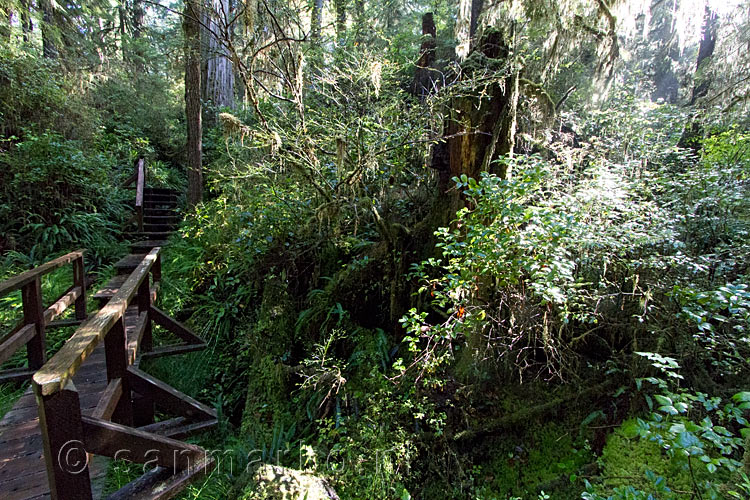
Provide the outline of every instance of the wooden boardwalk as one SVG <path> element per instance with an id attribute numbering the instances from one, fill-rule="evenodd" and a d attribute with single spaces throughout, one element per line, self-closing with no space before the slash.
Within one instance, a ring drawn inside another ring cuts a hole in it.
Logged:
<path id="1" fill-rule="evenodd" d="M 0 499 L 5 500 L 39 499 L 50 498 L 50 494 L 44 455 L 36 398 L 30 387 L 3 418 L 0 422 Z M 81 410 L 84 415 L 91 415 L 99 402 L 108 382 L 107 377 L 104 347 L 102 342 L 85 361 L 73 380 L 81 398 Z M 135 358 L 136 337 L 135 337 L 138 314 L 137 304 L 128 308 L 125 317 L 125 323 L 129 346 L 128 353 L 131 359 Z M 92 484 L 102 485 L 108 460 L 98 458 L 90 463 L 90 475 Z"/>
<path id="2" fill-rule="evenodd" d="M 138 369 L 139 360 L 182 354 L 206 348 L 202 339 L 154 305 L 161 277 L 160 248 L 178 222 L 177 194 L 169 189 L 145 188 L 147 172 L 142 158 L 125 186 L 136 181 L 135 232 L 130 233 L 132 253 L 114 264 L 118 274 L 94 295 L 102 309 L 87 315 L 84 250 L 72 252 L 0 283 L 0 297 L 21 290 L 24 319 L 0 338 L 0 366 L 25 344 L 28 368 L 0 370 L 0 382 L 32 380 L 32 384 L 0 422 L 0 500 L 21 500 L 50 498 L 56 500 L 89 500 L 102 497 L 110 458 L 125 450 L 130 461 L 154 467 L 110 496 L 116 499 L 166 500 L 175 496 L 196 478 L 211 470 L 216 462 L 203 449 L 179 440 L 214 426 L 218 420 L 214 410 Z M 74 285 L 45 309 L 40 277 L 65 265 L 72 265 Z M 76 331 L 49 360 L 45 354 L 45 333 L 47 329 L 80 324 Z M 156 324 L 183 342 L 154 347 L 152 327 Z M 75 303 L 75 319 L 54 320 Z M 155 422 L 155 409 L 172 418 Z"/>

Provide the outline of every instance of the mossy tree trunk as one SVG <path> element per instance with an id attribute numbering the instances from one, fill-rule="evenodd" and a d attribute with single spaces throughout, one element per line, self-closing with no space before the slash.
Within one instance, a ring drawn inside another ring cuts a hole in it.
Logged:
<path id="1" fill-rule="evenodd" d="M 191 208 L 202 201 L 202 132 L 201 109 L 201 69 L 200 22 L 200 9 L 197 0 L 187 0 L 185 4 L 185 13 L 183 19 L 183 26 L 185 37 L 185 93 L 187 132 L 187 162 L 188 184 L 187 203 Z"/>
<path id="2" fill-rule="evenodd" d="M 440 174 L 440 186 L 442 193 L 446 192 L 450 178 L 463 176 L 478 178 L 481 172 L 490 171 L 505 178 L 510 174 L 504 165 L 495 166 L 495 161 L 502 156 L 512 154 L 515 139 L 516 117 L 519 88 L 519 73 L 512 67 L 509 50 L 498 30 L 487 30 L 480 41 L 462 65 L 462 80 L 475 90 L 451 99 L 449 115 L 444 126 L 444 141 L 436 145 L 433 155 L 433 166 Z M 504 72 L 505 78 L 494 78 L 489 82 L 471 82 L 474 77 L 487 70 Z M 449 209 L 457 208 L 451 205 Z"/>

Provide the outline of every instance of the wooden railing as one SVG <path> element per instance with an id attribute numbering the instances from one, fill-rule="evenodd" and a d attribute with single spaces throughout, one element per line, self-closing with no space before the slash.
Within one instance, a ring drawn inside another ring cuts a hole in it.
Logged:
<path id="1" fill-rule="evenodd" d="M 137 368 L 128 354 L 128 338 L 125 326 L 125 312 L 134 300 L 138 305 L 138 319 L 135 325 L 135 345 L 129 348 L 137 350 L 139 345 L 145 350 L 151 350 L 152 320 L 173 330 L 175 322 L 153 306 L 149 275 L 157 282 L 160 275 L 160 248 L 156 247 L 147 255 L 103 308 L 82 325 L 68 341 L 33 377 L 33 387 L 36 394 L 51 495 L 53 499 L 92 499 L 88 467 L 71 469 L 70 464 L 88 464 L 87 454 L 97 454 L 115 458 L 124 457 L 133 462 L 158 465 L 160 474 L 171 471 L 174 476 L 190 476 L 194 470 L 206 470 L 213 462 L 201 448 L 172 439 L 217 423 L 216 414 L 212 409 L 162 383 Z M 81 415 L 79 392 L 71 381 L 82 363 L 103 340 L 108 384 L 92 416 Z M 181 418 L 153 425 L 154 403 L 161 407 L 179 414 Z M 122 498 L 129 497 L 128 492 L 145 486 L 132 483 L 123 489 Z M 174 483 L 174 488 L 185 486 L 183 479 Z M 156 433 L 156 427 L 167 432 Z M 132 398 L 136 392 L 141 398 Z"/>
<path id="2" fill-rule="evenodd" d="M 0 365 L 6 361 L 26 344 L 28 368 L 0 371 L 0 382 L 18 381 L 30 378 L 36 370 L 42 367 L 46 360 L 46 350 L 45 333 L 48 328 L 81 324 L 86 319 L 86 280 L 83 256 L 84 250 L 77 250 L 0 283 L 0 297 L 20 289 L 22 297 L 23 319 L 10 332 L 0 339 Z M 46 309 L 43 304 L 41 284 L 41 277 L 67 264 L 72 264 L 73 272 L 73 285 L 69 288 Z M 55 321 L 72 303 L 75 308 L 75 319 Z"/>
<path id="3" fill-rule="evenodd" d="M 143 233 L 144 227 L 144 212 L 143 207 L 144 195 L 144 191 L 146 179 L 146 168 L 144 159 L 140 158 L 137 164 L 136 198 L 135 208 L 138 231 Z"/>
<path id="4" fill-rule="evenodd" d="M 143 213 L 144 192 L 145 188 L 147 174 L 147 170 L 144 158 L 138 158 L 135 164 L 135 170 L 133 174 L 125 180 L 122 186 L 124 187 L 128 187 L 135 183 L 136 195 L 134 219 L 137 224 L 138 231 L 143 231 L 144 218 Z"/>

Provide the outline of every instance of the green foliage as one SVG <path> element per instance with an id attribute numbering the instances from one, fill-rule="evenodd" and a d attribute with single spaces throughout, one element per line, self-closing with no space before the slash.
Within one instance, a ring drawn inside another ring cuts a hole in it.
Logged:
<path id="1" fill-rule="evenodd" d="M 119 190 L 106 173 L 114 168 L 115 158 L 105 154 L 90 154 L 81 149 L 81 145 L 52 133 L 45 133 L 39 136 L 28 134 L 26 140 L 15 145 L 14 151 L 0 157 L 2 185 L 0 212 L 3 222 L 0 230 L 6 235 L 5 247 L 24 249 L 38 259 L 43 259 L 56 252 L 71 250 L 73 246 L 90 248 L 90 257 L 97 264 L 119 253 L 116 224 L 121 224 L 126 211 L 124 203 L 126 193 Z"/>

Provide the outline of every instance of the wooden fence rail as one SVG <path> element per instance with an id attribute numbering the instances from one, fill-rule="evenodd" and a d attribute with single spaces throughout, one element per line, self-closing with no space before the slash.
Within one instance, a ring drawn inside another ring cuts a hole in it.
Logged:
<path id="1" fill-rule="evenodd" d="M 137 230 L 141 232 L 144 230 L 144 205 L 145 189 L 147 177 L 147 167 L 144 158 L 138 158 L 135 163 L 134 173 L 129 177 L 125 181 L 121 186 L 125 188 L 133 189 L 132 184 L 135 184 L 136 195 L 135 204 L 135 208 L 133 216 L 128 220 L 127 225 L 131 224 L 134 220 L 137 225 Z"/>
<path id="2" fill-rule="evenodd" d="M 48 328 L 81 324 L 86 318 L 86 281 L 83 250 L 78 250 L 67 254 L 0 283 L 0 297 L 20 289 L 22 298 L 23 318 L 10 332 L 0 339 L 0 364 L 4 363 L 25 345 L 27 349 L 28 368 L 0 371 L 0 382 L 18 381 L 30 378 L 36 370 L 42 367 L 46 361 L 46 348 L 45 333 Z M 73 285 L 69 288 L 48 307 L 44 308 L 41 285 L 41 277 L 67 264 L 72 264 L 73 272 Z M 54 322 L 72 303 L 75 309 L 75 319 Z"/>
<path id="3" fill-rule="evenodd" d="M 137 163 L 137 173 L 136 192 L 135 213 L 138 227 L 138 231 L 143 232 L 144 228 L 144 211 L 143 207 L 144 201 L 144 191 L 146 179 L 146 169 L 144 159 L 140 158 Z"/>
<path id="4" fill-rule="evenodd" d="M 181 436 L 216 424 L 216 414 L 212 409 L 153 378 L 137 368 L 129 357 L 124 319 L 126 310 L 134 300 L 137 305 L 136 342 L 145 353 L 152 349 L 152 319 L 187 341 L 201 342 L 197 336 L 153 306 L 149 275 L 157 280 L 160 275 L 160 247 L 147 254 L 107 304 L 95 315 L 85 322 L 59 351 L 34 374 L 32 383 L 37 398 L 40 426 L 52 499 L 92 499 L 87 458 L 89 453 L 115 458 L 124 458 L 137 463 L 150 463 L 172 472 L 177 479 L 172 485 L 161 485 L 158 498 L 170 498 L 164 492 L 184 488 L 185 477 L 204 472 L 213 465 L 213 460 L 202 449 L 166 436 Z M 83 362 L 103 340 L 108 384 L 92 416 L 81 415 L 80 396 L 71 380 Z M 153 422 L 155 403 L 163 409 L 180 415 L 180 419 L 163 422 L 163 433 L 149 432 Z M 71 470 L 70 464 L 87 464 L 82 467 Z M 143 484 L 123 488 L 144 488 Z"/>

